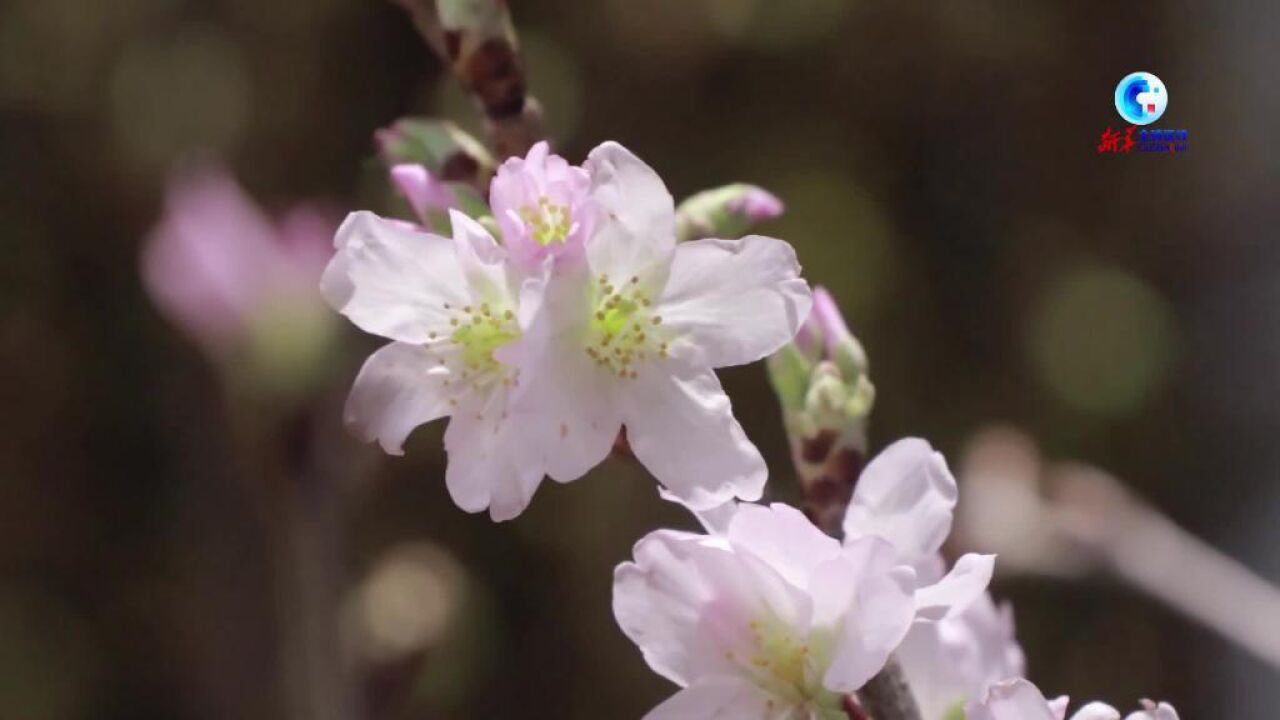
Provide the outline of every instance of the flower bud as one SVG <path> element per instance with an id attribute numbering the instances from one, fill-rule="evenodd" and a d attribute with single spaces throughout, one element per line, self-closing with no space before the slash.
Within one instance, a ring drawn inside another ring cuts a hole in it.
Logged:
<path id="1" fill-rule="evenodd" d="M 797 336 L 796 342 L 806 348 L 805 353 L 812 355 L 816 352 L 819 357 L 833 361 L 839 367 L 845 378 L 851 380 L 868 372 L 868 364 L 864 349 L 850 331 L 834 300 L 825 288 L 817 287 L 814 291 L 814 303 L 809 318 Z"/>
<path id="2" fill-rule="evenodd" d="M 756 223 L 780 216 L 784 209 L 782 202 L 774 195 L 759 187 L 743 183 L 737 183 L 696 193 L 682 202 L 677 210 L 677 238 L 682 241 L 708 237 L 727 238 L 738 238 Z"/>
<path id="3" fill-rule="evenodd" d="M 483 144 L 451 122 L 419 118 L 402 118 L 389 127 L 376 131 L 375 138 L 380 156 L 391 166 L 405 163 L 421 165 L 438 180 L 450 182 L 454 181 L 477 185 L 492 172 L 496 164 Z"/>
<path id="4" fill-rule="evenodd" d="M 826 466 L 846 450 L 863 457 L 866 449 L 866 424 L 874 402 L 875 390 L 869 378 L 867 360 L 861 345 L 849 330 L 829 293 L 820 287 L 814 289 L 814 306 L 794 340 L 770 357 L 767 364 L 771 381 L 780 403 L 800 479 L 806 487 L 834 473 Z"/>
<path id="5" fill-rule="evenodd" d="M 414 163 L 401 163 L 392 166 L 389 172 L 390 180 L 398 192 L 409 204 L 418 223 L 428 230 L 445 234 L 451 233 L 448 212 L 451 208 L 461 210 L 464 214 L 482 221 L 492 214 L 488 206 L 473 187 L 459 182 L 445 182 L 422 165 Z"/>

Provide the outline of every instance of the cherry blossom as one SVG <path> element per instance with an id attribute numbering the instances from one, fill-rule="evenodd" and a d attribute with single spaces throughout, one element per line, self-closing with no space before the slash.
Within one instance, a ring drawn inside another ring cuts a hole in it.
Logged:
<path id="1" fill-rule="evenodd" d="M 811 298 L 790 245 L 764 236 L 676 243 L 673 199 L 656 173 L 621 145 L 610 142 L 593 149 L 584 165 L 595 222 L 583 254 L 585 263 L 557 258 L 540 311 L 522 338 L 496 355 L 521 367 L 521 385 L 515 400 L 529 454 L 540 457 L 551 478 L 563 482 L 574 480 L 606 458 L 624 424 L 633 453 L 660 482 L 694 509 L 714 507 L 733 497 L 759 499 L 767 476 L 764 461 L 737 421 L 712 368 L 754 362 L 790 340 L 808 313 Z M 565 253 L 571 253 L 572 232 L 565 236 Z M 513 224 L 516 213 L 505 212 L 506 222 Z"/>
<path id="2" fill-rule="evenodd" d="M 634 562 L 622 563 L 615 572 L 614 613 L 622 629 L 641 649 L 650 667 L 683 688 L 648 714 L 649 720 L 684 718 L 844 718 L 843 699 L 877 673 L 908 630 L 914 616 L 915 571 L 897 562 L 895 550 L 879 538 L 863 538 L 844 545 L 820 531 L 789 505 L 738 505 L 724 535 L 706 535 L 668 530 L 654 531 L 635 545 Z"/>
<path id="3" fill-rule="evenodd" d="M 334 226 L 323 211 L 310 204 L 297 205 L 276 222 L 262 211 L 226 171 L 215 165 L 188 166 L 175 174 L 167 189 L 164 214 L 146 242 L 142 256 L 143 283 L 159 309 L 197 342 L 211 357 L 222 358 L 241 349 L 251 332 L 264 321 L 287 314 L 291 326 L 311 328 L 317 333 L 328 332 L 324 309 L 315 285 L 331 253 L 328 241 Z"/>
<path id="4" fill-rule="evenodd" d="M 449 458 L 445 482 L 456 504 L 472 513 L 488 508 L 495 521 L 515 517 L 526 507 L 543 474 L 539 464 L 519 457 L 508 412 L 511 391 L 519 381 L 519 371 L 496 360 L 495 351 L 517 338 L 530 313 L 536 311 L 540 290 L 537 279 L 521 279 L 507 267 L 505 252 L 482 226 L 457 211 L 450 211 L 453 238 L 431 234 L 363 211 L 351 214 L 334 238 L 339 251 L 324 273 L 321 287 L 328 302 L 363 330 L 393 340 L 368 358 L 356 379 L 345 409 L 346 423 L 367 440 L 377 440 L 386 452 L 399 455 L 408 433 L 417 426 L 445 416 L 451 417 L 444 439 Z"/>
<path id="5" fill-rule="evenodd" d="M 596 209 L 590 193 L 591 181 L 586 170 L 570 165 L 564 158 L 550 153 L 548 144 L 544 141 L 534 144 L 525 158 L 511 157 L 500 166 L 490 185 L 490 204 L 502 234 L 502 241 L 514 262 L 526 270 L 534 269 L 546 258 L 564 256 L 580 260 L 587 239 L 591 237 L 596 221 Z"/>

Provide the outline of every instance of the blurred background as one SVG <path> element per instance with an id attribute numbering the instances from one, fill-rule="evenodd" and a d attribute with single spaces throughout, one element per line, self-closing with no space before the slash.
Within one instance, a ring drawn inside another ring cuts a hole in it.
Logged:
<path id="1" fill-rule="evenodd" d="M 545 484 L 524 516 L 500 525 L 455 509 L 444 489 L 440 423 L 414 432 L 404 458 L 389 458 L 339 428 L 341 401 L 362 358 L 378 343 L 340 322 L 304 389 L 261 385 L 253 359 L 214 357 L 158 310 L 141 283 L 140 251 L 161 214 L 172 168 L 195 152 L 217 156 L 271 216 L 308 201 L 337 218 L 354 207 L 395 211 L 371 135 L 404 114 L 446 115 L 477 128 L 476 113 L 395 6 L 379 0 L 113 0 L 5 0 L 0 6 L 0 428 L 0 718 L 20 720 L 187 718 L 636 718 L 670 692 L 611 621 L 611 571 L 646 530 L 691 524 L 636 467 L 613 459 L 572 485 Z M 869 353 L 877 392 L 872 448 L 909 433 L 927 436 L 958 465 L 967 441 L 992 421 L 1021 426 L 1053 457 L 1080 459 L 1111 470 L 1170 517 L 1273 581 L 1280 581 L 1280 247 L 1272 239 L 1280 155 L 1272 143 L 1280 92 L 1270 79 L 1280 6 L 1254 3 L 926 2 L 708 0 L 512 2 L 532 84 L 560 150 L 575 162 L 601 140 L 618 139 L 658 169 L 676 196 L 739 179 L 778 193 L 789 212 L 761 229 L 795 244 L 810 281 L 830 287 Z M 1144 694 L 1172 700 L 1187 718 L 1271 719 L 1280 705 L 1275 671 L 1120 583 L 1002 577 L 993 592 L 1014 602 L 1031 678 L 1045 690 L 1127 706 Z M 1161 127 L 1189 129 L 1188 153 L 1098 155 L 1102 130 L 1123 125 L 1111 103 L 1115 83 L 1135 69 L 1157 73 L 1171 94 Z M 771 497 L 794 501 L 785 435 L 761 365 L 721 373 L 745 427 L 771 464 Z M 313 708 L 298 708 L 299 687 L 326 688 Z M 285 353 L 273 367 L 290 378 L 295 357 Z"/>

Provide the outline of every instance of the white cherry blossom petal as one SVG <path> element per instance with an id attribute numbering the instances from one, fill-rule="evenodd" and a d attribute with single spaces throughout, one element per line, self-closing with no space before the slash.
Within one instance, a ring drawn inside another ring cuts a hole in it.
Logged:
<path id="1" fill-rule="evenodd" d="M 680 498 L 661 486 L 658 489 L 659 495 L 663 500 L 677 504 L 691 512 L 706 532 L 711 535 L 726 535 L 739 506 L 748 504 L 732 500 L 706 510 L 696 511 L 689 509 Z"/>
<path id="2" fill-rule="evenodd" d="M 347 426 L 367 442 L 377 441 L 386 453 L 402 456 L 404 441 L 412 430 L 418 426 L 451 413 L 448 389 L 442 384 L 449 372 L 439 364 L 436 353 L 421 345 L 393 342 L 374 352 L 362 366 L 346 402 L 344 417 Z"/>
<path id="3" fill-rule="evenodd" d="M 612 378 L 598 371 L 581 346 L 567 338 L 581 331 L 586 313 L 581 276 L 585 269 L 577 269 L 572 272 L 554 276 L 547 282 L 540 309 L 522 338 L 497 351 L 495 355 L 499 360 L 519 368 L 518 386 L 513 395 L 511 411 L 514 423 L 521 428 L 519 440 L 526 450 L 525 455 L 536 459 L 550 477 L 560 482 L 574 481 L 606 458 L 611 451 L 622 424 L 621 410 L 617 406 Z"/>
<path id="4" fill-rule="evenodd" d="M 510 418 L 505 418 L 506 390 L 498 386 L 477 401 L 458 408 L 450 421 L 444 439 L 449 458 L 446 474 L 446 485 L 455 504 L 467 512 L 479 512 L 488 508 L 493 521 L 511 520 L 525 509 L 544 474 L 535 463 L 528 462 L 513 450 Z"/>
<path id="5" fill-rule="evenodd" d="M 1020 678 L 993 684 L 988 690 L 987 697 L 972 701 L 966 707 L 966 720 L 1062 720 L 1051 707 L 1038 688 L 1027 680 Z"/>
<path id="6" fill-rule="evenodd" d="M 798 510 L 790 506 L 778 503 L 766 507 L 749 503 L 741 503 L 728 525 L 727 537 L 730 542 L 745 548 L 771 565 L 789 582 L 799 587 L 807 587 L 816 568 L 843 551 L 837 540 L 823 533 Z"/>
<path id="7" fill-rule="evenodd" d="M 784 705 L 774 700 L 757 686 L 745 680 L 733 677 L 718 677 L 702 680 L 681 690 L 645 715 L 644 720 L 779 720 L 801 717 L 788 713 Z"/>
<path id="8" fill-rule="evenodd" d="M 793 338 L 809 313 L 813 297 L 807 283 L 799 277 L 800 267 L 791 245 L 773 238 L 754 235 L 737 240 L 701 240 L 682 243 L 676 247 L 667 283 L 659 300 L 659 312 L 668 328 L 684 335 L 684 341 L 695 346 L 704 363 L 711 367 L 733 366 L 753 362 L 773 353 Z"/>
<path id="9" fill-rule="evenodd" d="M 605 142 L 591 151 L 584 165 L 591 178 L 591 196 L 599 213 L 595 234 L 587 244 L 587 254 L 592 271 L 623 279 L 635 275 L 661 283 L 675 247 L 675 212 L 673 198 L 657 173 L 623 146 L 615 142 Z"/>
<path id="10" fill-rule="evenodd" d="M 732 499 L 757 500 L 762 494 L 768 473 L 763 458 L 733 416 L 730 402 L 714 373 L 708 369 L 683 370 L 679 375 L 661 372 L 660 368 L 647 368 L 621 386 L 620 402 L 631 448 L 635 455 L 658 480 L 693 510 L 707 510 Z"/>
<path id="11" fill-rule="evenodd" d="M 925 718 L 940 718 L 970 700 L 984 697 L 989 684 L 1024 675 L 1025 661 L 1021 648 L 1016 642 L 1011 607 L 1007 604 L 999 606 L 985 593 L 959 614 L 934 622 L 915 622 L 896 654 Z"/>
<path id="12" fill-rule="evenodd" d="M 822 682 L 827 688 L 842 692 L 852 692 L 864 684 L 879 671 L 909 631 L 914 615 L 912 596 L 915 589 L 915 574 L 909 567 L 896 565 L 896 553 L 888 544 L 876 538 L 867 538 L 851 544 L 842 556 L 825 564 L 815 573 L 811 592 L 816 599 L 815 618 L 830 616 L 844 606 L 846 614 L 839 627 L 834 653 Z"/>
<path id="13" fill-rule="evenodd" d="M 874 458 L 860 476 L 844 520 L 845 537 L 880 536 L 893 544 L 906 559 L 914 561 L 936 553 L 950 532 L 953 511 L 957 498 L 956 484 L 943 457 L 921 438 L 907 438 L 894 443 Z"/>
<path id="14" fill-rule="evenodd" d="M 365 331 L 403 342 L 423 343 L 431 339 L 431 332 L 447 333 L 449 326 L 448 304 L 463 306 L 469 299 L 465 276 L 460 265 L 453 240 L 413 229 L 383 219 L 369 212 L 357 212 L 349 215 L 337 232 L 335 242 L 338 252 L 325 271 L 321 281 L 322 292 L 328 303 Z"/>
<path id="15" fill-rule="evenodd" d="M 698 536 L 684 532 L 661 530 L 650 533 L 637 543 L 634 550 L 635 561 L 621 564 L 615 569 L 612 611 L 622 631 L 639 647 L 646 661 L 655 672 L 679 684 L 687 684 L 697 675 L 689 658 L 693 655 L 692 644 L 700 640 L 696 631 L 704 604 L 713 597 L 713 591 L 688 558 L 701 547 Z"/>
<path id="16" fill-rule="evenodd" d="M 950 571 L 938 582 L 916 591 L 917 612 L 923 620 L 938 620 L 959 614 L 984 595 L 993 575 L 995 556 L 969 553 L 959 558 Z"/>
<path id="17" fill-rule="evenodd" d="M 1072 715 L 1072 720 L 1121 720 L 1121 714 L 1114 708 L 1101 702 L 1091 702 L 1082 707 Z M 1140 718 L 1140 720 L 1146 720 L 1146 718 Z"/>
<path id="18" fill-rule="evenodd" d="M 1146 709 L 1131 714 L 1126 716 L 1125 720 L 1179 720 L 1179 715 L 1173 706 L 1165 702 L 1155 703 L 1145 699 L 1143 703 Z"/>

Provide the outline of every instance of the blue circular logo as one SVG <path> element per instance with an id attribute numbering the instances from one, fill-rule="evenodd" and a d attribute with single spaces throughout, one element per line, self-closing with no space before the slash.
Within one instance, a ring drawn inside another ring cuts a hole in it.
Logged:
<path id="1" fill-rule="evenodd" d="M 1122 78 L 1115 91 L 1115 107 L 1123 119 L 1134 125 L 1146 125 L 1156 121 L 1163 115 L 1168 103 L 1168 93 L 1162 81 L 1153 74 L 1146 72 L 1134 72 Z"/>

